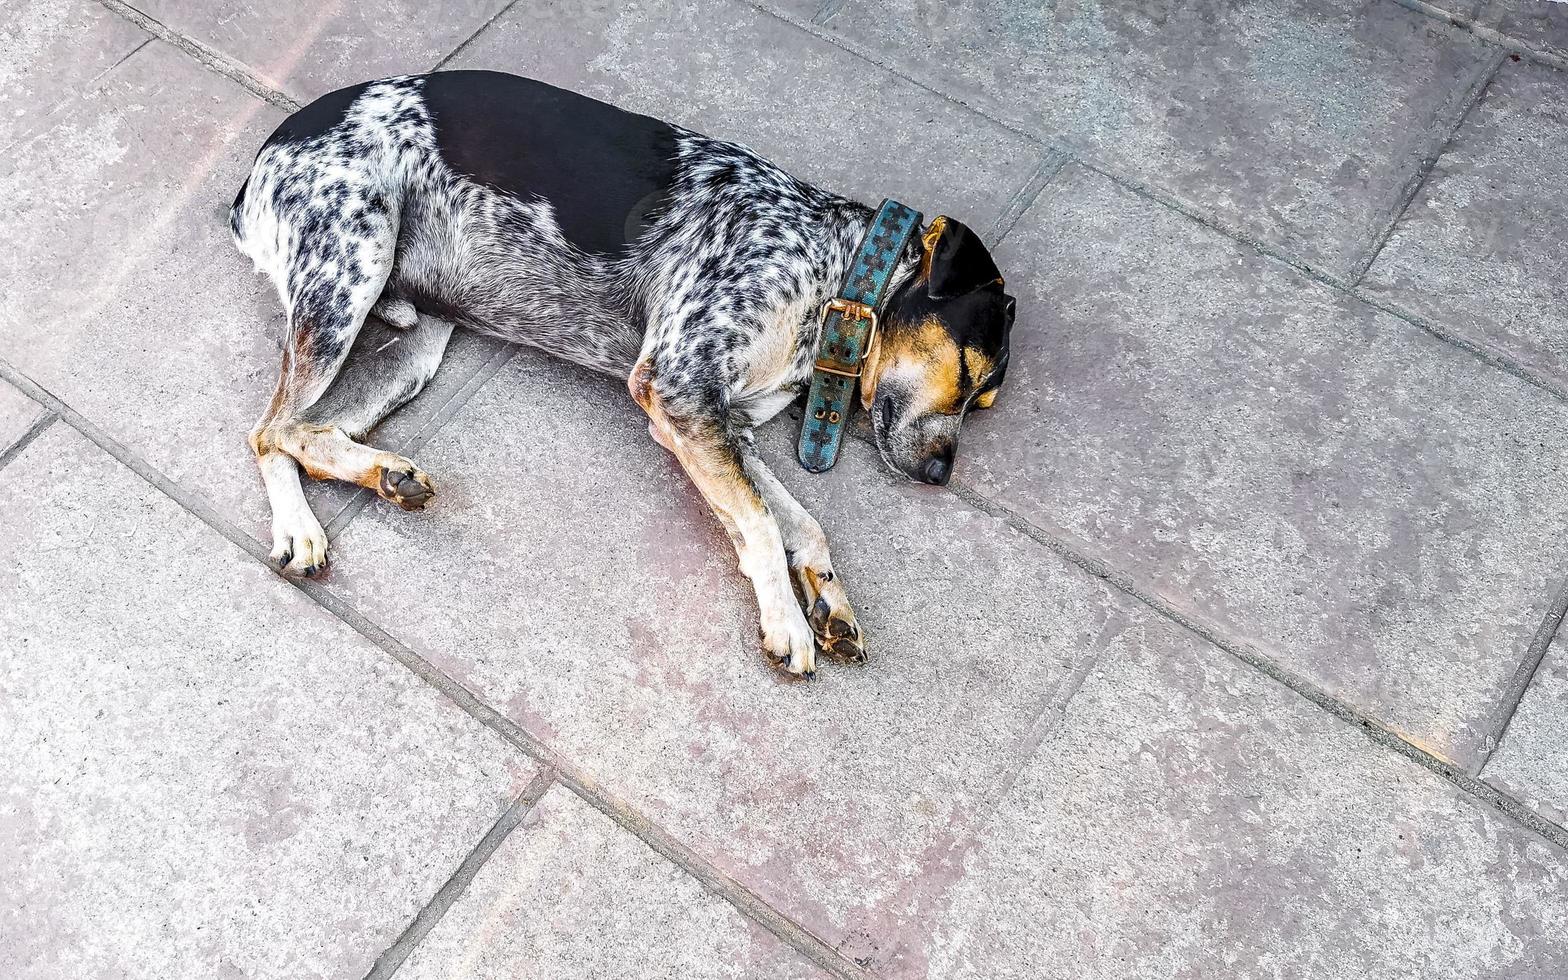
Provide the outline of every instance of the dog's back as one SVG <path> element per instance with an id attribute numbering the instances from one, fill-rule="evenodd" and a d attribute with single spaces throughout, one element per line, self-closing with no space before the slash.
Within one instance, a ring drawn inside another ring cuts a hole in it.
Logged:
<path id="1" fill-rule="evenodd" d="M 676 175 L 680 131 L 665 123 L 524 78 L 493 72 L 463 71 L 383 80 L 332 92 L 289 117 L 264 144 L 230 214 L 236 243 L 274 281 L 291 312 L 311 292 L 320 269 L 354 268 L 361 254 L 390 251 L 391 261 L 380 299 L 383 305 L 402 302 L 512 341 L 527 343 L 600 370 L 624 375 L 637 355 L 642 329 L 632 252 L 666 199 Z"/>

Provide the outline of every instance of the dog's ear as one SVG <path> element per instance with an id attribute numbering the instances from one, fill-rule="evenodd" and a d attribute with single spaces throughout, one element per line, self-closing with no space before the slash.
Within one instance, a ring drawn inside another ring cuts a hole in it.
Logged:
<path id="1" fill-rule="evenodd" d="M 944 216 L 937 216 L 921 238 L 925 254 L 923 262 L 928 294 L 933 300 L 957 297 L 1002 279 L 1001 275 L 988 251 L 974 232 L 957 220 Z"/>

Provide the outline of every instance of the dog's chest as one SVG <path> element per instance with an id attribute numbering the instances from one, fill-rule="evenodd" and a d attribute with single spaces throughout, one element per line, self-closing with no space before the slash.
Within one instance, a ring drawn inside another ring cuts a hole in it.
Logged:
<path id="1" fill-rule="evenodd" d="M 808 377 L 816 338 L 811 326 L 807 300 L 802 298 L 785 304 L 760 318 L 760 331 L 744 351 L 742 368 L 732 392 L 732 408 L 743 412 L 756 424 L 777 414 L 797 396 Z"/>

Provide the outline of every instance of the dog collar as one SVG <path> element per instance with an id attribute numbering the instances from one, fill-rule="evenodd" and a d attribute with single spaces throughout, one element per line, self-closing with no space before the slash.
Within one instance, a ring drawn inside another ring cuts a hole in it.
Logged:
<path id="1" fill-rule="evenodd" d="M 889 198 L 883 202 L 861 242 L 837 296 L 826 303 L 821 312 L 821 335 L 797 450 L 799 460 L 809 472 L 820 473 L 834 466 L 861 375 L 862 367 L 878 325 L 877 311 L 909 240 L 919 227 L 921 214 Z"/>

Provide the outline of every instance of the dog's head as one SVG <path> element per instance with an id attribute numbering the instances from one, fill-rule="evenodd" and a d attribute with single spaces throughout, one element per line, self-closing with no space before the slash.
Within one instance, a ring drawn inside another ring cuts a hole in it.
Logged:
<path id="1" fill-rule="evenodd" d="M 1004 291 L 1003 280 L 988 250 L 968 227 L 949 217 L 936 217 L 922 237 L 923 252 L 919 272 L 900 287 L 887 304 L 879 333 L 865 361 L 861 390 L 862 404 L 869 410 L 876 443 L 884 461 L 913 480 L 944 485 L 951 475 L 961 423 L 967 411 L 992 407 L 1004 377 L 1016 300 Z"/>

